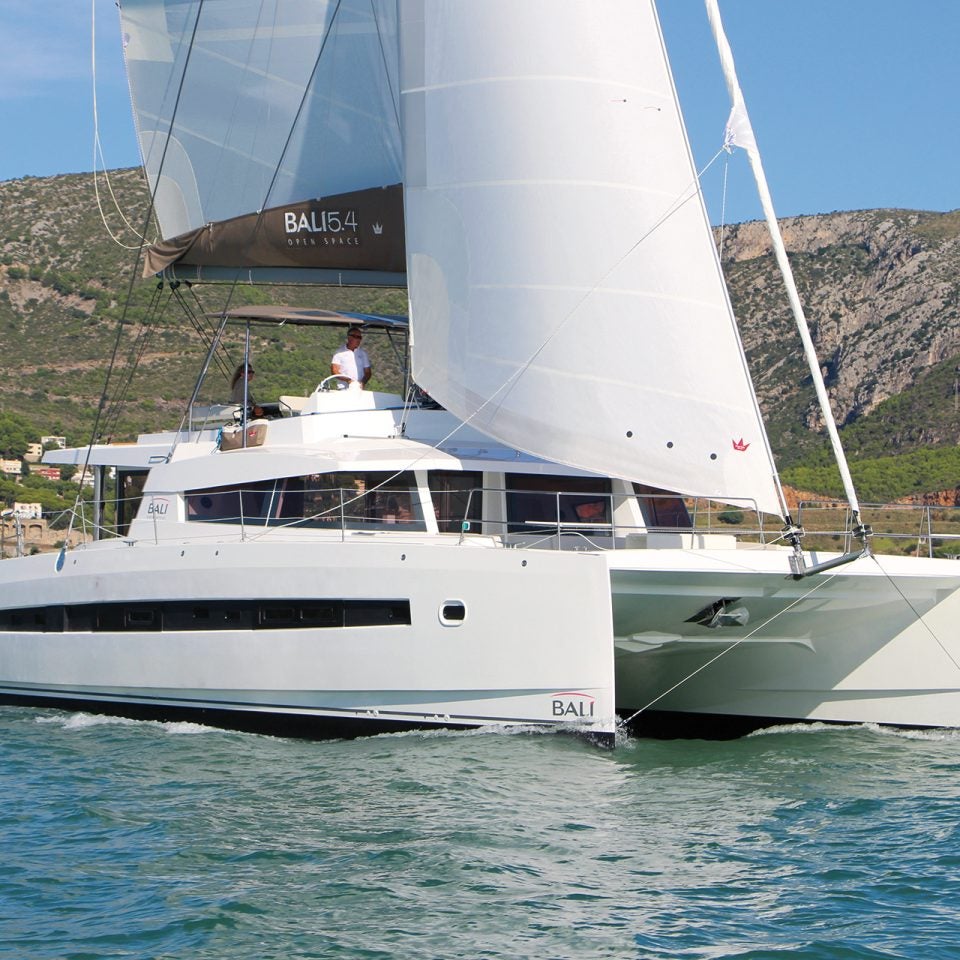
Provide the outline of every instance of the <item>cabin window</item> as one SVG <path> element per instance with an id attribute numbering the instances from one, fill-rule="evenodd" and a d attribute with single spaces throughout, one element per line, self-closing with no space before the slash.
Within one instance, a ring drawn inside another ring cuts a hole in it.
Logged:
<path id="1" fill-rule="evenodd" d="M 147 470 L 117 470 L 117 476 L 116 525 L 117 535 L 123 537 L 128 533 L 130 522 L 137 514 L 143 495 L 143 488 L 148 474 Z"/>
<path id="2" fill-rule="evenodd" d="M 408 472 L 397 475 L 387 473 L 355 474 L 355 491 L 345 491 L 352 494 L 353 501 L 349 506 L 349 517 L 348 528 L 352 526 L 370 529 L 426 530 L 417 492 L 417 486 L 413 473 Z"/>
<path id="3" fill-rule="evenodd" d="M 634 482 L 633 486 L 646 527 L 669 528 L 689 528 L 693 526 L 692 521 L 683 498 L 672 492 Z"/>
<path id="4" fill-rule="evenodd" d="M 225 486 L 196 491 L 190 491 L 186 493 L 187 520 L 236 524 L 252 524 L 263 523 L 265 518 L 265 509 L 270 502 L 274 486 L 274 480 L 254 482 L 240 486 Z"/>
<path id="5" fill-rule="evenodd" d="M 222 523 L 325 528 L 329 529 L 398 530 L 421 531 L 426 530 L 413 472 L 376 473 L 329 473 L 290 477 L 236 486 L 187 491 L 187 520 Z"/>
<path id="6" fill-rule="evenodd" d="M 463 520 L 468 520 L 470 524 L 469 533 L 479 533 L 482 514 L 482 473 L 475 471 L 432 471 L 427 475 L 439 532 L 461 532 Z"/>
<path id="7" fill-rule="evenodd" d="M 508 533 L 532 533 L 561 524 L 564 529 L 575 528 L 581 525 L 587 530 L 611 523 L 611 483 L 609 479 L 596 477 L 572 477 L 548 475 L 507 474 L 505 479 L 506 489 Z"/>

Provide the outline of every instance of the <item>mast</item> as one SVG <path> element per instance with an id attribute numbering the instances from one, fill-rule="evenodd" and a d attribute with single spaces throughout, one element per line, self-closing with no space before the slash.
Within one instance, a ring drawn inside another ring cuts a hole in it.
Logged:
<path id="1" fill-rule="evenodd" d="M 717 0 L 705 0 L 707 13 L 717 46 L 732 105 L 726 131 L 726 146 L 740 146 L 746 151 L 753 172 L 775 255 L 784 280 L 789 301 L 800 337 L 846 495 L 852 511 L 855 525 L 854 533 L 865 543 L 870 531 L 862 523 L 859 503 L 835 421 L 823 377 L 782 237 L 756 141 L 736 72 L 732 53 L 723 28 Z"/>

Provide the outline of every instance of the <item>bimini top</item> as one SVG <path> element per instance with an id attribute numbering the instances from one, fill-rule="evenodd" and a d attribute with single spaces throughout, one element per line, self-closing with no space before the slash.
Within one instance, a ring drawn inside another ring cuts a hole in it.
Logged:
<path id="1" fill-rule="evenodd" d="M 273 325 L 293 325 L 342 327 L 361 326 L 365 328 L 379 328 L 406 332 L 409 325 L 408 318 L 402 316 L 374 315 L 359 313 L 346 313 L 309 308 L 292 307 L 281 305 L 253 305 L 233 308 L 224 312 L 212 313 L 207 315 L 214 318 L 226 318 L 227 322 Z"/>

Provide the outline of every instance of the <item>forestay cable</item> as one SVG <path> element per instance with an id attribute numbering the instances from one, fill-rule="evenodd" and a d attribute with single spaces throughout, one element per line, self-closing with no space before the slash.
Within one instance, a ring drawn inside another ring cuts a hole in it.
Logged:
<path id="1" fill-rule="evenodd" d="M 687 682 L 722 657 L 726 655 L 743 643 L 748 641 L 760 631 L 782 615 L 789 611 L 798 604 L 804 601 L 838 575 L 825 576 L 821 582 L 815 584 L 808 592 L 797 598 L 782 609 L 758 625 L 745 636 L 738 639 L 729 646 L 702 664 L 686 676 L 661 693 L 626 719 L 618 722 L 618 726 L 626 726 L 642 713 Z"/>

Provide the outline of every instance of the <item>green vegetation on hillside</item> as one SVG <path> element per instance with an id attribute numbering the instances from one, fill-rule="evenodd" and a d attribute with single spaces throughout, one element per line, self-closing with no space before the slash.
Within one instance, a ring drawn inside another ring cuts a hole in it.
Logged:
<path id="1" fill-rule="evenodd" d="M 114 244 L 99 218 L 90 175 L 65 176 L 0 182 L 0 340 L 7 369 L 17 373 L 0 380 L 0 410 L 81 443 L 89 439 L 121 324 L 115 367 L 98 433 L 106 439 L 132 439 L 138 432 L 171 428 L 180 422 L 207 349 L 193 322 L 167 288 L 158 293 L 156 280 L 140 278 L 134 251 Z M 181 286 L 180 292 L 209 334 L 214 322 L 203 314 L 216 314 L 226 306 L 279 303 L 367 313 L 406 314 L 406 291 L 374 289 L 198 284 Z M 328 374 L 330 357 L 343 336 L 334 330 L 253 328 L 252 355 L 257 370 L 256 395 L 263 399 L 309 392 Z M 144 223 L 147 195 L 139 169 L 111 172 L 113 188 L 128 223 Z M 364 344 L 374 363 L 374 387 L 398 389 L 401 381 L 394 354 L 381 337 L 370 336 Z M 202 403 L 224 402 L 229 396 L 228 374 L 213 367 L 199 398 Z M 223 365 L 231 370 L 243 357 L 242 328 L 230 329 L 223 347 Z M 122 224 L 115 211 L 111 212 L 111 229 L 121 233 Z M 150 308 L 156 299 L 163 309 Z"/>
<path id="2" fill-rule="evenodd" d="M 960 488 L 960 446 L 916 450 L 889 457 L 852 461 L 850 465 L 851 473 L 858 495 L 864 502 L 883 503 L 926 492 Z M 832 497 L 844 497 L 844 492 L 836 465 L 823 463 L 819 465 L 794 466 L 784 470 L 781 475 L 784 482 L 798 489 L 817 492 Z"/>
<path id="3" fill-rule="evenodd" d="M 103 437 L 130 439 L 139 431 L 171 428 L 180 422 L 206 349 L 191 320 L 174 302 L 156 316 L 150 311 L 158 283 L 138 276 L 135 250 L 115 245 L 101 221 L 90 174 L 0 182 L 0 338 L 7 374 L 0 382 L 0 444 L 15 452 L 23 445 L 16 428 L 67 436 L 70 445 L 86 442 L 93 427 L 110 356 L 119 345 L 108 400 L 124 396 L 123 406 L 107 408 L 99 430 Z M 960 403 L 956 369 L 960 359 L 960 213 L 878 210 L 791 219 L 785 223 L 790 256 L 862 498 L 885 499 L 958 486 L 960 477 L 955 455 L 960 436 Z M 838 493 L 809 375 L 785 301 L 783 285 L 758 224 L 729 227 L 724 249 L 724 268 L 770 437 L 786 482 L 806 490 Z M 327 373 L 339 333 L 284 327 L 255 333 L 256 395 L 263 400 L 310 391 Z M 403 314 L 407 312 L 406 291 L 350 288 L 229 286 L 199 284 L 180 288 L 196 315 L 215 314 L 227 304 L 278 303 L 371 313 Z M 140 170 L 111 171 L 112 190 L 127 223 L 145 224 L 147 193 Z M 399 389 L 400 375 L 391 349 L 372 335 L 364 342 L 373 359 L 375 387 Z M 198 400 L 203 403 L 223 401 L 228 395 L 227 374 L 214 368 Z M 223 364 L 232 368 L 242 356 L 242 329 L 230 332 Z M 129 244 L 137 242 L 115 209 L 109 209 L 109 227 Z"/>

